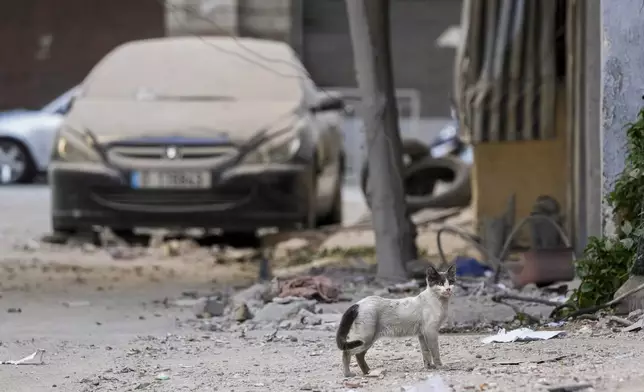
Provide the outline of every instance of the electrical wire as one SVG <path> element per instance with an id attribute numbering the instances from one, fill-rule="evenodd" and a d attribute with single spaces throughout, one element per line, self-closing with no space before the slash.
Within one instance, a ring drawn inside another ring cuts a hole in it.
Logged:
<path id="1" fill-rule="evenodd" d="M 552 218 L 542 215 L 531 215 L 522 219 L 513 229 L 507 237 L 501 250 L 498 256 L 493 254 L 480 243 L 480 238 L 466 231 L 455 226 L 447 225 L 442 225 L 438 230 L 436 236 L 437 245 L 439 256 L 444 264 L 451 263 L 447 259 L 442 246 L 441 236 L 443 232 L 448 232 L 459 237 L 478 249 L 487 258 L 488 262 L 492 263 L 495 270 L 493 283 L 498 283 L 502 269 L 502 263 L 509 252 L 511 244 L 522 228 L 529 222 L 535 220 L 542 220 L 550 223 L 557 231 L 565 246 L 571 248 L 571 243 L 563 228 Z"/>
<path id="2" fill-rule="evenodd" d="M 278 71 L 265 64 L 243 55 L 238 52 L 227 50 L 218 46 L 199 35 L 190 33 L 208 46 L 218 50 L 223 53 L 235 56 L 243 60 L 253 64 L 260 68 L 285 78 L 295 78 L 305 80 L 314 80 L 306 68 L 282 59 L 276 59 L 264 56 L 243 45 L 237 36 L 230 34 L 213 20 L 203 16 L 195 9 L 191 7 L 179 7 L 164 0 L 152 0 L 156 1 L 164 7 L 174 10 L 186 10 L 201 20 L 210 24 L 220 32 L 230 38 L 241 48 L 266 62 L 279 63 L 285 63 L 290 66 L 297 69 L 299 73 L 295 75 L 286 74 Z M 376 97 L 376 103 L 377 107 L 373 115 L 374 119 L 374 123 L 385 123 L 384 119 L 387 101 L 386 97 Z M 376 137 L 372 133 L 371 138 L 367 138 L 367 156 L 371 155 L 371 151 L 375 142 Z M 394 149 L 394 144 L 390 137 L 386 133 L 382 133 L 386 140 L 392 152 Z M 320 86 L 316 85 L 319 91 L 329 97 L 335 98 L 335 96 Z M 404 180 L 400 171 L 394 170 L 397 176 L 404 189 Z M 369 135 L 365 130 L 369 121 L 363 120 L 363 127 L 362 132 Z M 175 14 L 173 16 L 177 24 L 182 24 Z M 216 6 L 215 10 L 223 6 Z"/>
<path id="3" fill-rule="evenodd" d="M 565 246 L 569 248 L 571 247 L 571 243 L 562 227 L 553 219 L 547 216 L 541 215 L 531 215 L 522 219 L 519 224 L 515 225 L 513 229 L 507 237 L 498 257 L 499 262 L 505 259 L 509 251 L 512 242 L 518 234 L 521 229 L 529 222 L 535 220 L 541 220 L 549 223 L 557 230 L 559 235 Z M 494 279 L 494 283 L 498 283 L 502 269 L 501 267 L 501 263 L 499 263 L 496 269 Z"/>

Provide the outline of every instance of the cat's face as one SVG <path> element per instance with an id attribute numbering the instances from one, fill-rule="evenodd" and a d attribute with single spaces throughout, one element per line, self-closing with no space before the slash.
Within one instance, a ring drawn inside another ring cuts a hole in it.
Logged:
<path id="1" fill-rule="evenodd" d="M 440 298 L 448 298 L 452 295 L 456 278 L 456 270 L 455 265 L 451 265 L 446 271 L 439 271 L 434 267 L 431 264 L 426 271 L 426 279 L 428 287 L 431 290 Z"/>

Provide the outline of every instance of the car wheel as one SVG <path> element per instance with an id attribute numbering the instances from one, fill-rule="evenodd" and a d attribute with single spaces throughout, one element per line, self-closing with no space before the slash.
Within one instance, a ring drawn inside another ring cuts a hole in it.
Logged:
<path id="1" fill-rule="evenodd" d="M 412 165 L 417 162 L 430 156 L 431 156 L 429 148 L 426 145 L 419 141 L 414 139 L 407 139 L 402 141 L 403 153 L 403 165 L 405 170 Z M 366 157 L 363 163 L 361 174 L 361 181 L 360 185 L 368 207 L 371 207 L 371 200 L 367 190 L 369 174 L 368 157 Z M 433 187 L 435 183 L 429 183 L 424 185 L 427 186 Z"/>
<path id="2" fill-rule="evenodd" d="M 23 144 L 16 140 L 8 138 L 0 138 L 0 185 L 32 182 L 37 173 L 34 162 L 28 150 Z"/>

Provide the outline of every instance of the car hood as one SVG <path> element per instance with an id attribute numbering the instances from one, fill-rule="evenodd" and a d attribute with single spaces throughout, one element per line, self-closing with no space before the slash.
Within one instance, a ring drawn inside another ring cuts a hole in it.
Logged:
<path id="1" fill-rule="evenodd" d="M 166 140 L 186 138 L 205 139 L 225 139 L 233 143 L 242 143 L 267 126 L 273 125 L 274 130 L 283 127 L 294 121 L 294 115 L 289 115 L 297 110 L 299 104 L 292 102 L 243 101 L 209 102 L 112 102 L 89 100 L 77 100 L 65 121 L 66 125 L 76 129 L 90 131 L 101 144 L 132 140 Z"/>

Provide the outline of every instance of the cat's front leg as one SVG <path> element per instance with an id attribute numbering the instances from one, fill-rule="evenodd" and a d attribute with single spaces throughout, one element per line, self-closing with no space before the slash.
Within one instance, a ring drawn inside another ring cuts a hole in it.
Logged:
<path id="1" fill-rule="evenodd" d="M 438 331 L 432 331 L 425 334 L 425 338 L 430 352 L 433 360 L 433 366 L 437 368 L 442 366 L 442 362 L 440 358 L 439 350 L 438 335 Z"/>
<path id="2" fill-rule="evenodd" d="M 432 362 L 430 354 L 426 340 L 424 336 L 425 335 L 419 335 L 418 338 L 420 345 L 423 361 L 426 368 L 431 368 L 432 366 Z"/>

